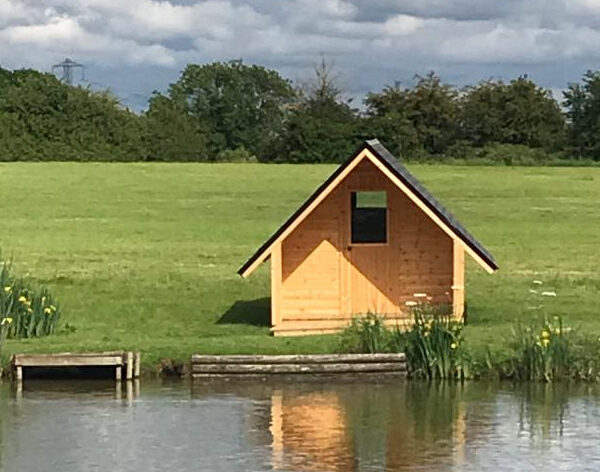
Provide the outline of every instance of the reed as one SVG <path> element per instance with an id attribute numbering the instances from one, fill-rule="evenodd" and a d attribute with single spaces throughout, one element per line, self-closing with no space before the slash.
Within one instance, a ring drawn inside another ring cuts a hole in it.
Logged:
<path id="1" fill-rule="evenodd" d="M 394 347 L 392 344 L 392 332 L 385 326 L 383 318 L 374 313 L 368 313 L 365 317 L 354 317 L 350 324 L 342 333 L 340 339 L 340 351 L 352 353 L 369 353 L 394 352 Z"/>
<path id="2" fill-rule="evenodd" d="M 48 335 L 56 331 L 60 318 L 60 311 L 59 306 L 51 293 L 45 288 L 34 288 L 25 279 L 15 277 L 12 268 L 12 261 L 0 261 L 0 338 L 30 338 Z"/>
<path id="3" fill-rule="evenodd" d="M 413 308 L 413 324 L 406 330 L 396 328 L 393 333 L 392 342 L 396 350 L 405 352 L 409 369 L 411 376 L 430 379 L 464 379 L 470 377 L 470 357 L 464 345 L 463 324 L 451 317 L 446 307 L 435 307 L 425 304 L 420 304 Z"/>
<path id="4" fill-rule="evenodd" d="M 555 317 L 551 320 L 545 318 L 540 322 L 534 322 L 528 325 L 517 323 L 513 330 L 508 342 L 510 353 L 506 360 L 491 363 L 501 378 L 550 382 L 562 380 L 574 379 L 590 381 L 600 379 L 600 338 L 580 335 L 576 330 L 564 326 L 562 317 Z"/>
<path id="5" fill-rule="evenodd" d="M 406 354 L 410 375 L 414 377 L 434 379 L 463 379 L 470 376 L 470 358 L 464 346 L 463 329 L 462 323 L 455 321 L 448 313 L 447 307 L 434 307 L 424 304 L 413 307 L 414 322 L 409 328 L 397 326 L 394 330 L 387 328 L 381 315 L 370 313 L 363 317 L 355 317 L 349 326 L 342 332 L 339 350 L 343 352 L 362 353 L 393 352 L 402 352 Z"/>

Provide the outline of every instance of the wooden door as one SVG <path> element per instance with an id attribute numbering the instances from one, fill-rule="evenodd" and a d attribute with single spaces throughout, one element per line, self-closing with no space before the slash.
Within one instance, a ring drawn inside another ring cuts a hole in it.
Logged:
<path id="1" fill-rule="evenodd" d="M 395 304 L 392 299 L 393 295 L 390 285 L 389 276 L 389 262 L 388 245 L 352 245 L 347 248 L 349 268 L 349 284 L 350 294 L 349 305 L 350 313 L 354 315 L 371 313 L 376 314 L 386 314 L 393 313 Z"/>
<path id="2" fill-rule="evenodd" d="M 349 204 L 343 206 L 339 221 L 340 244 L 342 248 L 340 266 L 340 304 L 342 316 L 346 317 L 370 313 L 385 314 L 397 312 L 397 305 L 394 301 L 395 293 L 392 272 L 391 248 L 390 241 L 384 244 L 352 244 L 351 239 L 351 209 Z M 346 201 L 350 201 L 350 194 L 348 190 Z"/>

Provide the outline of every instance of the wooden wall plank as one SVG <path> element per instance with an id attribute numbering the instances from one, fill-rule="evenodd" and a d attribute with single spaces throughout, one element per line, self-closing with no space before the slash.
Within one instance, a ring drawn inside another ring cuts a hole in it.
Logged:
<path id="1" fill-rule="evenodd" d="M 436 304 L 451 304 L 456 299 L 453 288 L 455 277 L 454 253 L 455 242 L 368 160 L 364 160 L 322 202 L 282 243 L 282 273 L 281 294 L 278 304 L 280 316 L 273 334 L 294 334 L 325 332 L 341 329 L 349 323 L 353 316 L 371 312 L 389 316 L 391 323 L 406 322 L 412 316 L 406 302 L 428 302 Z M 350 193 L 354 191 L 377 191 L 386 190 L 388 206 L 388 242 L 383 245 L 354 245 L 350 243 Z M 425 293 L 424 299 L 414 295 Z"/>
<path id="2" fill-rule="evenodd" d="M 453 261 L 453 284 L 452 288 L 453 294 L 453 314 L 456 319 L 462 319 L 464 315 L 465 285 L 465 259 L 463 247 L 455 241 L 454 246 Z"/>
<path id="3" fill-rule="evenodd" d="M 280 305 L 282 294 L 282 246 L 280 242 L 274 246 L 271 255 L 271 325 L 275 327 L 279 324 L 281 320 Z"/>

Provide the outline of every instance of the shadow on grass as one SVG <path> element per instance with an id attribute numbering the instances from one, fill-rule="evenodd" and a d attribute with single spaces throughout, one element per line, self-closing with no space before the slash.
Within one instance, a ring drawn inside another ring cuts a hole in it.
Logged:
<path id="1" fill-rule="evenodd" d="M 270 297 L 251 300 L 237 300 L 219 319 L 216 324 L 246 324 L 256 326 L 270 326 Z"/>

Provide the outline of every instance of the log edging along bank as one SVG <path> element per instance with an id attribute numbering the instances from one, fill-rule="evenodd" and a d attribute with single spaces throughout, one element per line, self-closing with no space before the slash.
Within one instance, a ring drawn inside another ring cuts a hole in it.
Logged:
<path id="1" fill-rule="evenodd" d="M 193 378 L 260 376 L 283 375 L 294 375 L 371 374 L 405 376 L 407 372 L 406 357 L 403 353 L 395 354 L 339 354 L 317 355 L 225 355 L 221 356 L 211 355 L 191 355 L 191 373 Z"/>

